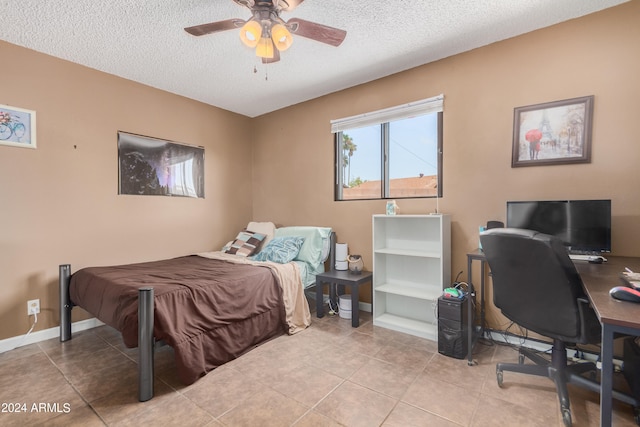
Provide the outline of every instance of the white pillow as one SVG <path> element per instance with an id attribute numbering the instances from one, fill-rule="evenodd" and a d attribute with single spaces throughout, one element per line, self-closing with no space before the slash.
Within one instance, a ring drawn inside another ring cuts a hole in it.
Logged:
<path id="1" fill-rule="evenodd" d="M 273 222 L 251 222 L 247 225 L 246 229 L 258 233 L 263 234 L 266 236 L 262 243 L 261 247 L 265 247 L 274 236 L 276 228 Z"/>

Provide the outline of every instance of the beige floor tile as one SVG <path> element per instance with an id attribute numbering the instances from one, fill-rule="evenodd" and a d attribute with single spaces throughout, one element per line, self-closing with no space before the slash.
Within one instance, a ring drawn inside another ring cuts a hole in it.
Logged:
<path id="1" fill-rule="evenodd" d="M 122 334 L 115 329 L 107 325 L 103 325 L 92 329 L 93 333 L 112 345 L 118 345 L 122 344 Z"/>
<path id="2" fill-rule="evenodd" d="M 58 353 L 47 353 L 58 368 L 67 376 L 72 380 L 78 379 L 87 376 L 96 371 L 104 369 L 111 368 L 115 371 L 122 369 L 129 369 L 131 366 L 131 359 L 113 347 L 109 346 L 95 351 L 80 351 L 76 352 L 66 349 L 62 354 Z"/>
<path id="3" fill-rule="evenodd" d="M 132 384 L 137 384 L 138 376 L 137 365 L 130 361 L 125 361 L 120 365 L 107 367 L 93 371 L 81 376 L 74 376 L 70 381 L 87 402 L 91 402 L 114 393 L 130 388 Z M 114 372 L 119 373 L 114 376 Z"/>
<path id="4" fill-rule="evenodd" d="M 368 322 L 362 323 L 361 321 L 361 325 L 357 329 L 358 332 L 377 336 L 381 338 L 384 338 L 390 341 L 399 333 L 390 329 L 382 328 L 378 326 L 374 326 L 372 322 Z"/>
<path id="5" fill-rule="evenodd" d="M 138 395 L 137 382 L 130 384 L 127 388 L 120 390 L 91 402 L 91 405 L 98 415 L 109 425 L 114 425 L 133 417 L 139 416 L 150 410 L 154 410 L 162 412 L 169 401 L 177 397 L 177 393 L 162 382 L 156 380 L 154 387 L 154 398 L 145 402 L 138 402 Z"/>
<path id="6" fill-rule="evenodd" d="M 43 341 L 37 344 L 53 359 L 60 357 L 66 356 L 76 356 L 88 354 L 110 347 L 110 344 L 100 336 L 95 334 L 92 329 L 83 331 L 73 334 L 71 340 L 64 342 L 60 342 L 59 338 L 55 338 Z"/>
<path id="7" fill-rule="evenodd" d="M 576 386 L 570 383 L 568 387 L 572 417 L 575 426 L 592 426 L 597 427 L 600 423 L 600 413 L 599 394 Z M 626 427 L 637 426 L 633 417 L 633 407 L 625 403 L 613 400 L 614 411 L 612 421 L 613 425 L 617 427 Z"/>
<path id="8" fill-rule="evenodd" d="M 299 356 L 292 358 L 281 355 L 276 351 L 272 349 L 267 351 L 257 352 L 250 352 L 246 354 L 229 364 L 230 367 L 244 373 L 252 378 L 265 384 L 275 381 L 294 370 L 304 365 Z"/>
<path id="9" fill-rule="evenodd" d="M 6 361 L 0 362 L 0 398 L 2 402 L 24 402 L 28 400 L 34 401 L 38 396 L 40 390 L 47 390 L 53 387 L 68 383 L 60 371 L 51 363 L 49 358 L 41 352 L 20 358 L 8 358 Z"/>
<path id="10" fill-rule="evenodd" d="M 309 411 L 294 424 L 295 427 L 339 427 L 344 425 L 337 422 L 314 411 Z"/>
<path id="11" fill-rule="evenodd" d="M 418 408 L 414 407 L 400 401 L 382 425 L 385 427 L 405 427 L 409 426 L 416 427 L 457 427 L 458 424 Z"/>
<path id="12" fill-rule="evenodd" d="M 89 405 L 76 408 L 72 408 L 68 413 L 58 415 L 46 421 L 42 426 L 51 427 L 97 427 L 104 426 L 104 423 Z"/>
<path id="13" fill-rule="evenodd" d="M 550 427 L 554 426 L 561 427 L 562 423 L 559 413 L 556 408 L 541 410 L 533 401 L 531 405 L 518 405 L 488 396 L 482 396 L 480 400 L 472 421 L 471 426 L 476 427 L 510 427 L 514 426 L 523 427 L 539 427 L 541 426 Z"/>
<path id="14" fill-rule="evenodd" d="M 396 400 L 384 395 L 348 381 L 341 385 L 321 402 L 317 406 L 315 410 L 321 414 L 338 422 L 347 426 L 360 427 L 367 427 L 381 425 L 384 420 L 395 406 Z"/>
<path id="15" fill-rule="evenodd" d="M 519 353 L 518 348 L 514 346 L 502 344 L 496 344 L 494 353 L 492 357 L 492 361 L 494 364 L 499 362 L 510 363 L 518 363 Z"/>
<path id="16" fill-rule="evenodd" d="M 253 398 L 243 402 L 219 418 L 222 423 L 226 425 L 239 427 L 244 426 L 251 427 L 258 426 L 268 427 L 272 426 L 276 427 L 287 426 L 291 425 L 305 414 L 309 408 L 265 386 L 260 393 L 256 394 Z"/>
<path id="17" fill-rule="evenodd" d="M 498 346 L 494 344 L 489 341 L 483 340 L 479 340 L 476 344 L 473 350 L 472 359 L 476 364 L 494 364 L 494 357 L 496 350 Z"/>
<path id="18" fill-rule="evenodd" d="M 540 410 L 550 410 L 559 411 L 559 406 L 555 383 L 549 378 L 504 371 L 503 374 L 503 383 L 502 387 L 498 386 L 495 371 L 486 377 L 487 379 L 482 388 L 482 393 L 489 396 L 521 406 L 528 405 L 532 406 Z"/>
<path id="19" fill-rule="evenodd" d="M 177 396 L 163 403 L 161 411 L 151 407 L 147 410 L 142 412 L 138 415 L 128 417 L 116 423 L 115 425 L 122 426 L 173 426 L 189 427 L 190 426 L 203 426 L 214 421 L 213 417 L 190 400 L 182 396 Z"/>
<path id="20" fill-rule="evenodd" d="M 329 340 L 333 342 L 337 339 L 350 335 L 354 332 L 354 328 L 352 328 L 344 322 L 342 323 L 337 318 L 326 320 L 323 319 L 318 321 L 314 318 L 312 321 L 312 326 L 317 334 L 323 336 L 323 341 Z M 359 330 L 361 328 L 355 328 Z"/>
<path id="21" fill-rule="evenodd" d="M 458 359 L 445 356 L 440 354 L 435 354 L 426 366 L 425 373 L 431 378 L 457 385 L 464 388 L 469 391 L 480 392 L 485 381 L 488 376 L 495 373 L 495 367 L 492 365 L 482 364 L 469 366 L 466 359 Z"/>
<path id="22" fill-rule="evenodd" d="M 96 426 L 100 425 L 235 426 L 380 426 L 462 426 L 539 425 L 562 426 L 555 385 L 547 378 L 505 372 L 503 388 L 498 387 L 495 376 L 495 362 L 518 362 L 517 349 L 488 342 L 477 345 L 473 357 L 476 365 L 468 367 L 466 359 L 454 359 L 438 354 L 435 342 L 372 325 L 370 313 L 363 313 L 360 328 L 352 328 L 349 320 L 336 317 L 314 318 L 310 328 L 293 336 L 282 335 L 263 344 L 187 386 L 178 381 L 175 371 L 174 351 L 166 346 L 155 350 L 155 397 L 147 402 L 137 402 L 137 350 L 124 348 L 119 334 L 107 325 L 74 334 L 71 341 L 63 343 L 53 339 L 22 347 L 0 354 L 0 401 L 26 403 L 29 413 L 0 413 L 0 425 L 61 425 Z M 569 386 L 573 421 L 576 426 L 599 426 L 599 397 L 596 393 Z M 632 407 L 614 401 L 613 425 L 625 427 L 635 426 Z M 50 404 L 45 411 L 31 411 L 32 403 Z M 63 413 L 65 405 L 69 404 L 70 410 Z"/>
<path id="23" fill-rule="evenodd" d="M 346 379 L 352 375 L 371 358 L 365 355 L 351 351 L 349 346 L 341 346 L 332 344 L 328 344 L 304 356 L 301 360 L 305 363 L 316 368 L 324 371 L 341 378 Z"/>
<path id="24" fill-rule="evenodd" d="M 471 390 L 446 382 L 434 379 L 425 371 L 418 376 L 402 398 L 402 401 L 462 425 L 469 425 L 479 401 L 480 394 Z"/>
<path id="25" fill-rule="evenodd" d="M 3 353 L 0 353 L 0 366 L 5 363 L 11 360 L 21 359 L 28 356 L 41 353 L 42 351 L 38 344 L 32 344 L 28 345 L 25 345 Z"/>
<path id="26" fill-rule="evenodd" d="M 280 378 L 271 382 L 269 386 L 275 390 L 309 407 L 314 406 L 341 384 L 344 380 L 339 377 L 317 368 L 309 365 L 303 365 L 291 371 Z"/>
<path id="27" fill-rule="evenodd" d="M 371 359 L 355 373 L 348 380 L 395 399 L 401 398 L 423 369 L 409 365 L 394 364 L 375 359 Z"/>
<path id="28" fill-rule="evenodd" d="M 435 353 L 406 344 L 395 341 L 391 341 L 390 343 L 386 344 L 376 353 L 375 358 L 394 364 L 401 366 L 412 367 L 420 370 L 424 369 L 432 358 L 434 357 Z"/>
<path id="29" fill-rule="evenodd" d="M 20 376 L 15 377 L 15 385 L 2 389 L 0 400 L 3 404 L 11 404 L 19 406 L 19 412 L 6 411 L 7 407 L 3 406 L 0 415 L 0 425 L 32 425 L 45 422 L 63 414 L 70 414 L 87 405 L 74 388 L 59 374 L 55 376 L 43 372 L 43 375 L 39 378 Z M 35 372 L 41 369 L 34 365 Z M 30 388 L 25 391 L 26 385 Z M 20 392 L 16 393 L 19 388 Z M 25 383 L 22 381 L 30 381 Z"/>
<path id="30" fill-rule="evenodd" d="M 259 394 L 265 387 L 265 385 L 240 371 L 224 366 L 222 366 L 198 381 L 187 390 L 183 392 L 186 397 L 211 414 L 215 417 L 219 417 L 237 406 Z"/>
<path id="31" fill-rule="evenodd" d="M 383 338 L 381 338 L 360 332 L 356 330 L 348 335 L 337 340 L 337 345 L 350 351 L 362 354 L 369 356 L 373 356 L 384 347 L 387 341 Z"/>

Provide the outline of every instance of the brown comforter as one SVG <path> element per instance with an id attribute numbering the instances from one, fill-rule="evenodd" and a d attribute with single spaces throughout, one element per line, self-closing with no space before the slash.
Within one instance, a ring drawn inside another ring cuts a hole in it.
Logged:
<path id="1" fill-rule="evenodd" d="M 209 371 L 237 357 L 255 345 L 277 335 L 299 329 L 288 325 L 284 299 L 291 300 L 290 296 L 284 298 L 277 269 L 250 264 L 239 265 L 220 259 L 210 259 L 199 256 L 189 256 L 168 260 L 110 267 L 93 267 L 80 270 L 72 275 L 69 293 L 72 301 L 105 323 L 119 330 L 127 347 L 137 347 L 138 319 L 138 288 L 153 287 L 155 307 L 154 320 L 154 337 L 164 341 L 175 349 L 178 377 L 186 384 L 191 384 Z"/>

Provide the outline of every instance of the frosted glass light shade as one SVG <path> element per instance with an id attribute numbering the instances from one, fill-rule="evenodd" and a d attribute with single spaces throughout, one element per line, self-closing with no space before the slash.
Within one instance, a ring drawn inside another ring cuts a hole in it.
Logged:
<path id="1" fill-rule="evenodd" d="M 251 20 L 247 22 L 242 28 L 240 32 L 240 37 L 242 42 L 248 47 L 253 48 L 257 46 L 261 38 L 262 32 L 262 28 L 260 24 L 256 21 Z"/>
<path id="2" fill-rule="evenodd" d="M 257 56 L 263 58 L 274 58 L 274 46 L 271 38 L 265 37 L 261 37 L 255 51 Z"/>
<path id="3" fill-rule="evenodd" d="M 289 31 L 283 24 L 277 24 L 272 27 L 271 32 L 272 38 L 274 43 L 276 47 L 279 51 L 284 51 L 288 49 L 291 45 L 293 41 L 292 35 Z"/>

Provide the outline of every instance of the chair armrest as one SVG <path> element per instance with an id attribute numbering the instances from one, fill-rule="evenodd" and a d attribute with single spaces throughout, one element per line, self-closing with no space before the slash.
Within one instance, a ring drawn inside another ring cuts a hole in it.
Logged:
<path id="1" fill-rule="evenodd" d="M 584 344 L 596 344 L 601 342 L 601 325 L 593 308 L 587 298 L 581 297 L 577 298 L 579 314 L 581 325 L 581 338 L 580 342 Z"/>

